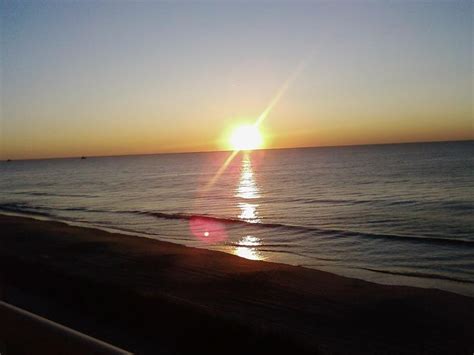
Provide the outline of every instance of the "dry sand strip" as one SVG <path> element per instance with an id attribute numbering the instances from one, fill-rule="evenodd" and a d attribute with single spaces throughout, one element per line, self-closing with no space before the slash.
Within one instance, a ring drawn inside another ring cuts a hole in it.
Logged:
<path id="1" fill-rule="evenodd" d="M 0 295 L 3 300 L 106 342 L 135 353 L 186 354 L 190 353 L 219 354 L 265 353 L 379 354 L 472 354 L 474 350 L 474 299 L 442 291 L 409 287 L 385 286 L 343 277 L 320 271 L 280 264 L 248 260 L 223 253 L 141 238 L 25 218 L 0 215 Z"/>

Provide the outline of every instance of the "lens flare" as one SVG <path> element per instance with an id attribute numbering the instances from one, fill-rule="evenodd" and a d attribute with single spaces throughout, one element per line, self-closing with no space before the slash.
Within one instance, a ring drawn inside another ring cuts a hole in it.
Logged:
<path id="1" fill-rule="evenodd" d="M 196 238 L 205 243 L 210 244 L 214 244 L 222 242 L 226 240 L 227 238 L 226 228 L 225 228 L 224 224 L 211 218 L 201 217 L 197 216 L 191 218 L 189 222 L 189 227 L 191 232 Z"/>

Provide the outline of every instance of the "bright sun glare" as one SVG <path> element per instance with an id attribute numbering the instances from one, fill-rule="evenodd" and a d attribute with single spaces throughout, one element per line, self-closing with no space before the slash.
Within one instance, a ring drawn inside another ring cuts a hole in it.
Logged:
<path id="1" fill-rule="evenodd" d="M 243 125 L 234 129 L 230 138 L 230 144 L 234 150 L 252 150 L 260 148 L 262 146 L 263 142 L 262 136 L 257 126 L 255 125 Z"/>

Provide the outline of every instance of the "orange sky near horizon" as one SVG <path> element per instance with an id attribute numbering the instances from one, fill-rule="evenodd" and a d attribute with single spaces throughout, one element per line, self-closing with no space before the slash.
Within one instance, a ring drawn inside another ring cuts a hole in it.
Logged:
<path id="1" fill-rule="evenodd" d="M 264 148 L 281 148 L 459 140 L 473 140 L 472 5 L 471 1 L 428 3 L 397 2 L 391 3 L 276 3 L 271 6 L 260 3 L 195 4 L 151 3 L 59 3 L 55 2 L 27 3 L 11 1 L 2 3 L 1 86 L 0 159 L 26 159 L 228 150 L 231 131 L 238 125 L 254 123 L 270 104 L 271 108 L 260 126 L 264 139 Z"/>
<path id="2" fill-rule="evenodd" d="M 20 144 L 16 147 L 12 144 L 13 150 L 11 154 L 3 152 L 1 159 L 27 159 L 60 158 L 87 156 L 110 156 L 173 153 L 199 152 L 231 150 L 228 141 L 211 137 L 207 141 L 204 137 L 194 136 L 182 137 L 194 143 L 188 145 L 175 143 L 172 138 L 168 141 L 160 142 L 144 132 L 139 138 L 133 135 L 127 135 L 118 140 L 116 136 L 103 137 L 99 140 L 88 139 L 84 140 L 78 137 L 76 143 L 69 140 L 62 140 L 32 143 L 31 145 Z M 271 149 L 309 147 L 344 146 L 374 144 L 408 143 L 419 142 L 451 141 L 474 140 L 473 134 L 469 127 L 461 127 L 457 131 L 453 130 L 447 134 L 443 128 L 428 131 L 424 130 L 419 132 L 381 131 L 376 130 L 361 132 L 353 130 L 329 130 L 316 132 L 304 131 L 279 136 L 265 131 L 265 143 L 262 149 Z M 41 148 L 35 148 L 36 144 Z"/>

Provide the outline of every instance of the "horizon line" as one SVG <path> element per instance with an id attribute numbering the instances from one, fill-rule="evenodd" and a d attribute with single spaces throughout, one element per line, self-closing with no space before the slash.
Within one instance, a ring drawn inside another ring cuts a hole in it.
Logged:
<path id="1" fill-rule="evenodd" d="M 208 150 L 188 151 L 166 152 L 147 153 L 129 154 L 103 155 L 88 155 L 80 156 L 82 155 L 52 157 L 32 158 L 24 158 L 16 159 L 4 158 L 0 160 L 3 162 L 19 161 L 42 160 L 67 159 L 81 159 L 82 157 L 89 158 L 130 157 L 137 156 L 167 155 L 180 154 L 193 154 L 216 153 L 233 152 L 234 150 L 229 149 L 225 150 Z M 469 139 L 452 140 L 418 141 L 395 142 L 375 143 L 351 144 L 331 145 L 309 146 L 283 147 L 253 149 L 252 151 L 279 150 L 292 149 L 303 149 L 326 148 L 360 147 L 365 146 L 397 145 L 406 144 L 452 143 L 459 142 L 473 142 L 474 138 Z"/>

